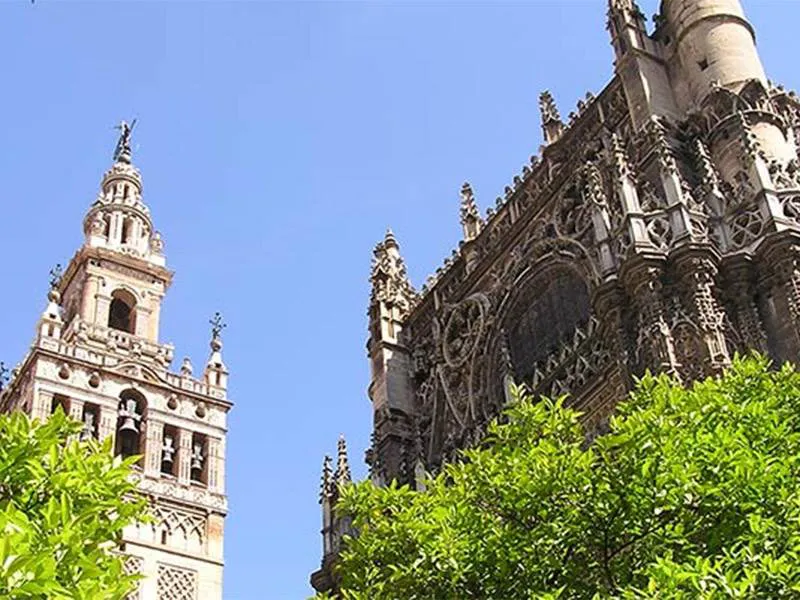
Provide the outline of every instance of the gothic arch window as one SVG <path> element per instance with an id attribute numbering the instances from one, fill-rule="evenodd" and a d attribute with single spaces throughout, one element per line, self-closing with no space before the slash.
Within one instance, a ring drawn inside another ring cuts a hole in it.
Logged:
<path id="1" fill-rule="evenodd" d="M 112 300 L 110 305 L 108 327 L 130 333 L 135 333 L 135 311 L 136 301 L 133 295 L 125 290 L 116 290 L 112 295 Z"/>
<path id="2" fill-rule="evenodd" d="M 142 432 L 145 420 L 145 414 L 147 403 L 145 397 L 139 392 L 133 389 L 128 389 L 121 392 L 118 408 L 118 414 L 116 438 L 116 454 L 124 458 L 136 455 L 142 455 L 144 451 Z"/>
<path id="3" fill-rule="evenodd" d="M 574 270 L 564 265 L 560 265 L 539 273 L 527 281 L 520 295 L 514 303 L 506 321 L 506 328 L 511 356 L 517 376 L 523 381 L 529 381 L 537 365 L 559 350 L 561 345 L 572 338 L 576 329 L 586 326 L 591 314 L 589 291 L 584 279 Z"/>

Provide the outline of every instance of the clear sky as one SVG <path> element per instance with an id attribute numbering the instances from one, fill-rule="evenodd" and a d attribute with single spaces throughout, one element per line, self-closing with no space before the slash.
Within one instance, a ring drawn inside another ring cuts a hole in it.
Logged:
<path id="1" fill-rule="evenodd" d="M 144 176 L 145 199 L 166 242 L 168 265 L 177 272 L 163 312 L 162 340 L 176 344 L 176 369 L 185 354 L 200 368 L 206 359 L 210 313 L 220 309 L 227 317 L 224 357 L 231 371 L 231 412 L 227 470 L 231 512 L 226 527 L 225 599 L 300 599 L 309 595 L 308 575 L 320 562 L 318 487 L 322 455 L 334 452 L 339 432 L 347 435 L 355 475 L 361 477 L 371 423 L 365 343 L 371 249 L 391 224 L 417 287 L 459 241 L 458 190 L 465 179 L 472 183 L 481 206 L 489 206 L 540 145 L 537 93 L 549 87 L 566 116 L 588 89 L 598 93 L 611 76 L 612 53 L 605 29 L 605 0 L 530 0 L 526 2 L 223 2 L 0 0 L 0 182 L 2 282 L 0 301 L 0 359 L 13 365 L 24 355 L 45 302 L 48 270 L 57 262 L 65 263 L 82 242 L 81 221 L 110 162 L 119 120 L 138 117 L 134 157 Z M 757 31 L 763 60 L 772 79 L 800 89 L 799 3 L 795 0 L 744 0 Z M 656 12 L 656 0 L 641 3 L 648 16 Z"/>

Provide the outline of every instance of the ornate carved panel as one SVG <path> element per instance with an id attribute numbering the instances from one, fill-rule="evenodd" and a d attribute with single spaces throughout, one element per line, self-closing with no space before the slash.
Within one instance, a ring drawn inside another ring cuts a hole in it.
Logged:
<path id="1" fill-rule="evenodd" d="M 157 575 L 157 591 L 159 600 L 198 600 L 197 595 L 197 573 L 192 570 L 164 564 L 159 564 Z"/>

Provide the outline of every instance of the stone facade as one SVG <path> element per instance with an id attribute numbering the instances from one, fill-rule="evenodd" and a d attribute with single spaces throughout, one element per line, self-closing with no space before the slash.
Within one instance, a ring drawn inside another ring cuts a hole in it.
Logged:
<path id="1" fill-rule="evenodd" d="M 391 233 L 375 248 L 369 316 L 370 395 L 374 413 L 373 443 L 366 455 L 374 482 L 396 480 L 418 487 L 424 471 L 435 471 L 461 448 L 481 440 L 487 424 L 505 405 L 508 381 L 524 382 L 536 395 L 569 395 L 569 404 L 580 410 L 590 431 L 599 431 L 614 405 L 646 369 L 671 373 L 686 382 L 720 372 L 736 353 L 756 349 L 779 361 L 796 360 L 800 346 L 800 103 L 794 94 L 768 81 L 756 50 L 753 31 L 738 0 L 664 0 L 652 33 L 634 0 L 610 0 L 607 24 L 615 54 L 615 77 L 597 97 L 589 93 L 564 122 L 550 93 L 542 93 L 540 104 L 545 145 L 482 217 L 468 183 L 461 190 L 462 243 L 417 293 L 409 283 L 396 240 Z M 338 492 L 328 467 L 323 478 L 323 566 L 311 578 L 318 591 L 336 586 L 331 570 L 341 532 L 348 528 L 330 513 Z"/>
<path id="2" fill-rule="evenodd" d="M 223 528 L 227 507 L 224 482 L 226 421 L 231 406 L 226 393 L 228 372 L 221 358 L 221 320 L 213 320 L 210 358 L 200 379 L 193 376 L 192 364 L 185 358 L 178 374 L 168 370 L 173 358 L 173 346 L 159 342 L 160 305 L 173 277 L 166 267 L 161 236 L 154 229 L 149 210 L 142 200 L 142 179 L 132 164 L 127 136 L 116 151 L 114 164 L 103 177 L 100 194 L 84 218 L 85 241 L 64 272 L 54 272 L 46 308 L 38 324 L 35 341 L 0 396 L 0 411 L 20 410 L 44 420 L 59 406 L 85 426 L 81 436 L 114 439 L 115 452 L 124 455 L 143 454 L 136 473 L 140 490 L 150 499 L 155 522 L 127 528 L 122 547 L 128 571 L 145 575 L 133 597 L 139 600 L 213 600 L 222 598 Z"/>

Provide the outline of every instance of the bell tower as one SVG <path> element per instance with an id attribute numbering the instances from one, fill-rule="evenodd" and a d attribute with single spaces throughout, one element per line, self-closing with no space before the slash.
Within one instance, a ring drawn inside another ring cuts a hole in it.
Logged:
<path id="1" fill-rule="evenodd" d="M 136 471 L 140 489 L 150 500 L 155 522 L 128 527 L 122 547 L 128 571 L 144 574 L 134 598 L 138 600 L 218 600 L 222 598 L 223 526 L 227 508 L 224 480 L 227 413 L 232 406 L 227 397 L 227 368 L 222 359 L 222 319 L 218 312 L 211 321 L 210 356 L 200 377 L 195 378 L 190 360 L 185 358 L 178 374 L 170 370 L 175 348 L 159 340 L 161 304 L 174 275 L 166 267 L 163 241 L 144 202 L 141 174 L 132 162 L 130 142 L 132 126 L 123 121 L 111 168 L 103 175 L 99 194 L 83 219 L 84 242 L 62 274 L 60 267 L 52 272 L 48 302 L 38 324 L 33 345 L 0 395 L 0 411 L 20 410 L 43 420 L 59 407 L 84 425 L 82 436 L 113 439 L 114 452 L 122 456 L 141 455 Z"/>

